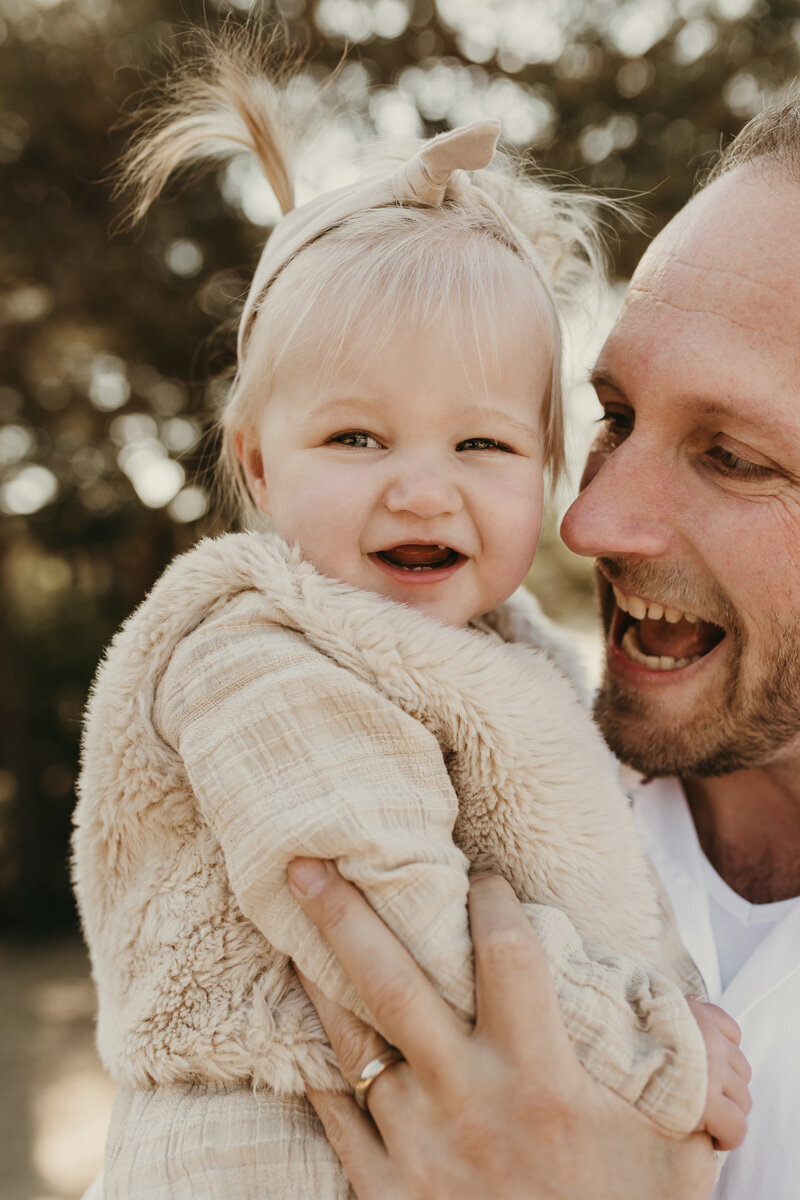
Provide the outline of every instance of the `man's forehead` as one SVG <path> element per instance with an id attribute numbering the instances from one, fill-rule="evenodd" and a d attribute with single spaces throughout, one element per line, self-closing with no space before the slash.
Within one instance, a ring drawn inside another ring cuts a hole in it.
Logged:
<path id="1" fill-rule="evenodd" d="M 634 295 L 642 289 L 655 296 L 663 289 L 665 301 L 674 301 L 672 290 L 684 295 L 688 306 L 699 307 L 705 302 L 719 311 L 734 313 L 743 307 L 766 306 L 778 316 L 788 301 L 793 302 L 800 315 L 800 290 L 797 285 L 800 268 L 800 185 L 751 166 L 731 171 L 694 197 L 654 240 L 633 278 Z"/>
<path id="2" fill-rule="evenodd" d="M 635 272 L 622 313 L 599 359 L 623 359 L 627 368 L 636 359 L 652 373 L 661 373 L 661 383 L 682 375 L 706 373 L 716 392 L 729 386 L 762 384 L 768 393 L 790 389 L 796 398 L 800 361 L 800 185 L 757 175 L 750 168 L 731 172 L 694 198 L 655 240 Z"/>

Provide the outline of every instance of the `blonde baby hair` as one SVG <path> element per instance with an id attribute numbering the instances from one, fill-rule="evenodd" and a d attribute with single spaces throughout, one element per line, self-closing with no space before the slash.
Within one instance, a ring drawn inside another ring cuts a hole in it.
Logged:
<path id="1" fill-rule="evenodd" d="M 236 434 L 251 430 L 281 362 L 294 351 L 313 316 L 321 371 L 367 344 L 375 354 L 400 317 L 433 322 L 481 345 L 498 329 L 498 318 L 522 292 L 538 319 L 549 323 L 553 359 L 551 385 L 545 405 L 545 463 L 554 482 L 564 466 L 562 312 L 569 313 L 597 297 L 605 278 L 605 258 L 595 213 L 609 203 L 588 192 L 557 189 L 508 154 L 494 153 L 500 123 L 483 122 L 414 146 L 412 153 L 377 145 L 365 181 L 324 194 L 298 209 L 294 207 L 293 154 L 298 138 L 296 114 L 288 113 L 291 67 L 284 51 L 276 68 L 276 40 L 228 23 L 218 35 L 199 33 L 201 49 L 170 75 L 120 166 L 121 187 L 132 190 L 131 219 L 141 220 L 173 174 L 249 153 L 260 166 L 284 214 L 268 239 L 240 320 L 237 369 L 221 417 L 221 465 L 228 488 L 245 510 L 253 507 L 236 451 Z"/>

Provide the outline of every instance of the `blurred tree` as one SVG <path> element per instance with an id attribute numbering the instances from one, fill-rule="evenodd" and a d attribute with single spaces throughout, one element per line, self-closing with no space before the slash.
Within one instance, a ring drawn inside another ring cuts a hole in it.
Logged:
<path id="1" fill-rule="evenodd" d="M 0 509 L 5 514 L 0 543 L 0 920 L 7 928 L 48 929 L 74 921 L 65 860 L 82 708 L 98 655 L 121 620 L 134 608 L 172 555 L 222 524 L 206 511 L 217 376 L 232 363 L 232 338 L 212 336 L 223 317 L 229 325 L 275 210 L 264 188 L 242 162 L 220 170 L 158 205 L 142 230 L 108 238 L 118 210 L 104 181 L 123 144 L 122 132 L 110 132 L 143 83 L 163 72 L 165 51 L 179 47 L 187 25 L 237 15 L 230 5 L 190 0 L 0 0 L 0 155 L 4 236 L 0 259 L 0 327 L 4 372 L 0 393 Z M 686 199 L 707 156 L 797 71 L 800 28 L 794 0 L 440 0 L 277 0 L 257 10 L 268 24 L 277 20 L 308 56 L 307 73 L 325 76 L 350 47 L 332 95 L 350 114 L 332 146 L 320 142 L 303 167 L 302 187 L 328 186 L 366 125 L 393 136 L 427 134 L 483 114 L 501 117 L 506 138 L 550 167 L 601 189 L 634 191 L 652 218 L 646 235 L 656 232 Z M 644 247 L 645 235 L 633 235 L 618 246 L 617 270 L 626 277 Z"/>

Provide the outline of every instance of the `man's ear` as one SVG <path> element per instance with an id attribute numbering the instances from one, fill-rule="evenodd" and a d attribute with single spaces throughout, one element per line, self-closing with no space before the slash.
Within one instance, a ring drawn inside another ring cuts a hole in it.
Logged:
<path id="1" fill-rule="evenodd" d="M 245 433 L 240 431 L 235 434 L 234 441 L 235 450 L 242 467 L 248 489 L 258 509 L 266 515 L 270 515 L 270 511 L 267 487 L 264 471 L 263 456 L 258 442 L 253 432 Z"/>

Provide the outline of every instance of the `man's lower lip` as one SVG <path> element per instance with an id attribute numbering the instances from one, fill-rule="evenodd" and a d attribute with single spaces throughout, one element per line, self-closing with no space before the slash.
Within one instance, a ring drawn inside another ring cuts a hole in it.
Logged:
<path id="1" fill-rule="evenodd" d="M 625 615 L 616 605 L 606 641 L 607 659 L 608 667 L 612 674 L 626 677 L 638 683 L 664 687 L 673 682 L 680 682 L 697 673 L 714 658 L 727 639 L 724 637 L 704 655 L 685 666 L 664 670 L 654 669 L 634 660 L 620 646 L 620 627 Z"/>
<path id="2" fill-rule="evenodd" d="M 368 557 L 371 562 L 391 577 L 407 585 L 416 586 L 435 584 L 448 578 L 457 572 L 468 560 L 466 556 L 461 556 L 453 563 L 445 567 L 414 571 L 397 567 L 381 558 L 376 554 L 369 554 Z"/>

